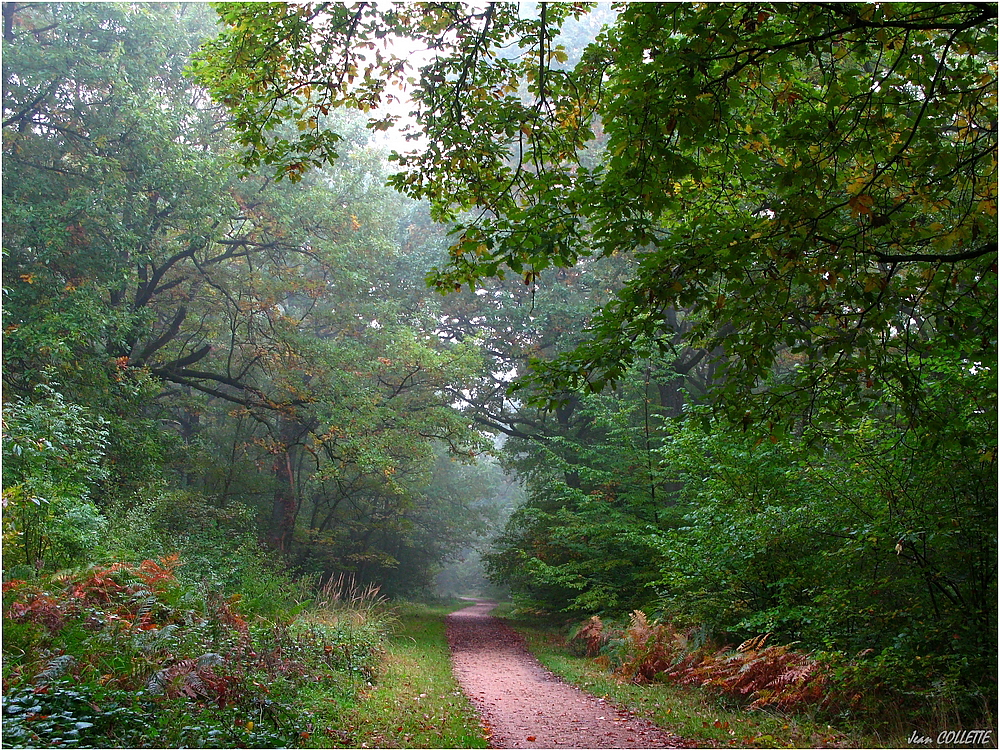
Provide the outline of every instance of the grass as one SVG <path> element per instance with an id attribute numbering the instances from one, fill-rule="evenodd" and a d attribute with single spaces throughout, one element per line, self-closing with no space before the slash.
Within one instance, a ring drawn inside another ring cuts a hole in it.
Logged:
<path id="1" fill-rule="evenodd" d="M 760 710 L 751 711 L 727 705 L 704 690 L 665 683 L 642 685 L 617 682 L 609 672 L 590 658 L 573 656 L 562 637 L 545 625 L 512 620 L 511 625 L 525 636 L 530 650 L 547 669 L 592 694 L 604 697 L 618 705 L 650 720 L 672 733 L 695 742 L 700 746 L 741 748 L 876 747 L 874 739 L 852 732 L 844 732 L 803 715 L 787 716 Z"/>
<path id="2" fill-rule="evenodd" d="M 14 747 L 234 748 L 311 747 L 443 748 L 487 746 L 478 718 L 452 677 L 444 616 L 456 607 L 399 606 L 387 609 L 374 588 L 359 592 L 341 582 L 325 589 L 322 604 L 302 612 L 288 597 L 267 614 L 241 612 L 237 597 L 204 598 L 200 605 L 172 574 L 179 558 L 167 556 L 158 563 L 90 567 L 55 577 L 5 582 L 3 617 L 4 742 Z"/>
<path id="3" fill-rule="evenodd" d="M 448 606 L 408 604 L 396 607 L 398 626 L 388 645 L 380 676 L 373 686 L 364 691 L 355 705 L 338 713 L 338 723 L 314 738 L 319 747 L 337 746 L 359 748 L 484 748 L 488 746 L 485 732 L 471 704 L 462 693 L 452 674 L 449 650 L 445 634 L 445 615 L 467 603 Z"/>

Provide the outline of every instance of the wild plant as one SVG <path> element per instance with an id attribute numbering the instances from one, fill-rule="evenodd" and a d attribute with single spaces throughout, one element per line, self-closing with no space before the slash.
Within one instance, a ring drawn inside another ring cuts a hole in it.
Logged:
<path id="1" fill-rule="evenodd" d="M 608 636 L 605 630 L 604 624 L 599 616 L 595 615 L 590 618 L 580 627 L 571 634 L 570 641 L 582 641 L 585 645 L 585 654 L 589 657 L 596 657 L 600 651 L 608 642 Z"/>
<path id="2" fill-rule="evenodd" d="M 692 630 L 682 631 L 669 622 L 650 618 L 640 609 L 630 615 L 627 626 L 608 629 L 599 618 L 593 617 L 577 631 L 576 638 L 587 642 L 589 654 L 596 655 L 612 667 L 620 679 L 643 684 L 655 680 L 668 680 L 687 685 L 698 685 L 739 700 L 751 708 L 771 708 L 787 711 L 809 704 L 816 705 L 827 698 L 829 682 L 820 662 L 810 655 L 794 649 L 794 644 L 766 646 L 770 633 L 748 639 L 737 647 L 712 648 Z"/>
<path id="3" fill-rule="evenodd" d="M 200 607 L 182 608 L 170 603 L 193 602 L 192 597 L 177 597 L 175 570 L 182 564 L 176 555 L 136 565 L 120 563 L 65 572 L 39 582 L 11 581 L 4 584 L 5 657 L 14 657 L 5 667 L 5 720 L 15 724 L 15 736 L 31 746 L 81 745 L 91 728 L 101 727 L 106 739 L 126 738 L 132 746 L 268 747 L 297 745 L 311 720 L 297 697 L 321 687 L 327 696 L 354 696 L 377 675 L 388 619 L 375 613 L 384 603 L 376 589 L 328 585 L 325 595 L 335 605 L 301 621 L 249 619 L 241 612 L 239 597 L 212 591 L 204 593 Z M 88 715 L 107 708 L 118 713 L 115 723 L 96 722 Z M 7 628 L 17 637 L 16 652 L 8 651 Z M 65 712 L 53 704 L 70 702 Z M 158 721 L 148 720 L 151 710 Z"/>

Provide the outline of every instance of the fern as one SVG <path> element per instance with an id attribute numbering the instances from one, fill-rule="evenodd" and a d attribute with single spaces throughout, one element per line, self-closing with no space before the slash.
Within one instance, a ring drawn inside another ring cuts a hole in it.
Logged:
<path id="1" fill-rule="evenodd" d="M 193 693 L 189 686 L 189 676 L 198 666 L 192 658 L 185 658 L 164 669 L 157 671 L 149 680 L 147 684 L 147 691 L 155 695 L 163 694 L 170 698 L 176 698 L 183 695 L 193 698 Z"/>
<path id="2" fill-rule="evenodd" d="M 670 623 L 649 619 L 642 611 L 636 610 L 630 615 L 627 628 L 609 629 L 596 615 L 582 625 L 573 637 L 587 642 L 589 656 L 604 652 L 595 658 L 602 665 L 611 667 L 610 654 L 618 658 L 617 673 L 622 679 L 640 683 L 650 681 L 661 675 L 681 685 L 698 685 L 744 700 L 751 708 L 770 707 L 786 711 L 808 703 L 823 703 L 828 679 L 820 669 L 820 664 L 808 654 L 795 650 L 793 644 L 766 646 L 771 634 L 759 634 L 743 642 L 735 650 L 728 646 L 710 652 L 703 634 L 693 631 L 681 632 Z"/>
<path id="3" fill-rule="evenodd" d="M 132 643 L 135 648 L 145 656 L 149 656 L 169 645 L 179 628 L 178 624 L 169 624 L 160 629 L 155 629 L 138 631 L 133 638 Z"/>
<path id="4" fill-rule="evenodd" d="M 586 645 L 586 653 L 588 657 L 594 657 L 598 655 L 601 649 L 609 640 L 607 635 L 604 630 L 604 625 L 599 616 L 594 615 L 573 635 L 572 639 L 579 639 L 584 641 Z"/>
<path id="5" fill-rule="evenodd" d="M 155 628 L 155 624 L 152 621 L 152 615 L 155 608 L 159 605 L 159 601 L 156 595 L 144 589 L 134 592 L 129 604 L 133 610 L 136 624 L 143 628 Z"/>
<path id="6" fill-rule="evenodd" d="M 729 695 L 751 699 L 750 708 L 775 707 L 784 710 L 822 699 L 822 692 L 827 679 L 819 673 L 819 664 L 807 654 L 793 650 L 793 645 L 777 645 L 761 648 L 765 637 L 756 637 L 740 645 L 743 651 L 721 650 L 713 654 L 701 656 L 700 660 L 679 666 L 668 675 L 683 684 L 699 684 Z"/>
<path id="7" fill-rule="evenodd" d="M 142 562 L 135 573 L 143 582 L 155 591 L 162 591 L 163 585 L 173 583 L 175 579 L 174 569 L 183 564 L 180 560 L 179 553 L 175 553 L 161 558 L 159 563 L 147 559 Z"/>
<path id="8" fill-rule="evenodd" d="M 197 660 L 197 667 L 200 669 L 206 669 L 223 663 L 224 659 L 221 655 L 212 652 L 201 655 Z"/>
<path id="9" fill-rule="evenodd" d="M 768 633 L 749 638 L 739 645 L 736 649 L 737 652 L 743 652 L 760 650 L 771 635 L 771 633 Z"/>
<path id="10" fill-rule="evenodd" d="M 166 692 L 164 691 L 169 679 L 169 668 L 158 670 L 153 674 L 148 681 L 146 687 L 146 691 L 152 695 L 161 695 Z"/>
<path id="11" fill-rule="evenodd" d="M 76 658 L 71 655 L 61 655 L 52 659 L 42 671 L 38 673 L 35 679 L 35 683 L 47 683 L 55 680 L 65 674 L 76 661 Z"/>
<path id="12" fill-rule="evenodd" d="M 655 620 L 651 623 L 643 611 L 635 610 L 630 617 L 630 624 L 623 634 L 620 647 L 624 654 L 621 665 L 618 671 L 622 677 L 635 682 L 647 682 L 653 680 L 658 674 L 667 672 L 685 655 L 689 642 L 689 636 L 676 630 L 671 624 Z"/>

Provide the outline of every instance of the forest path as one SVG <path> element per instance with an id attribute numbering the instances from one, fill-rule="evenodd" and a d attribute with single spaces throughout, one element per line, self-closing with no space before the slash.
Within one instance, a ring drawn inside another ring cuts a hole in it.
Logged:
<path id="1" fill-rule="evenodd" d="M 617 710 L 610 704 L 563 682 L 544 668 L 527 650 L 522 637 L 489 613 L 497 603 L 477 600 L 474 605 L 450 614 L 447 620 L 447 632 L 456 679 L 477 708 L 489 730 L 491 748 L 671 748 L 688 747 L 692 744 L 659 728 L 645 720 Z"/>

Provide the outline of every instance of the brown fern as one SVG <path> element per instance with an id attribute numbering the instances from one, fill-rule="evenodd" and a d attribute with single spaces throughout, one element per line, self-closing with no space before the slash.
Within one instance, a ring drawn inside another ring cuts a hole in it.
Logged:
<path id="1" fill-rule="evenodd" d="M 726 647 L 712 651 L 706 645 L 692 650 L 690 634 L 681 632 L 668 622 L 652 621 L 640 610 L 631 613 L 628 626 L 612 633 L 595 616 L 577 632 L 577 637 L 588 640 L 588 655 L 590 639 L 610 640 L 613 636 L 620 641 L 619 654 L 620 664 L 615 672 L 621 679 L 642 683 L 663 676 L 681 685 L 698 685 L 747 701 L 751 708 L 770 707 L 785 711 L 807 704 L 827 703 L 828 679 L 818 662 L 808 654 L 794 649 L 794 644 L 765 646 L 771 634 L 760 634 L 746 640 L 735 649 Z M 596 657 L 601 664 L 610 665 L 608 655 Z"/>
<path id="2" fill-rule="evenodd" d="M 228 700 L 232 678 L 214 673 L 213 666 L 221 663 L 221 656 L 211 653 L 201 657 L 197 660 L 186 658 L 156 672 L 149 680 L 146 688 L 150 693 L 163 695 L 168 698 L 209 699 L 216 701 L 220 707 L 224 707 Z"/>
<path id="3" fill-rule="evenodd" d="M 640 683 L 652 681 L 660 674 L 668 672 L 686 653 L 689 640 L 687 635 L 676 630 L 672 624 L 656 620 L 651 623 L 642 611 L 637 610 L 632 613 L 629 626 L 622 635 L 624 655 L 618 674 L 625 679 Z"/>
<path id="4" fill-rule="evenodd" d="M 594 615 L 576 632 L 573 638 L 583 640 L 586 644 L 586 653 L 588 657 L 594 657 L 598 655 L 600 650 L 608 641 L 607 635 L 605 634 L 604 625 L 599 616 Z"/>
<path id="5" fill-rule="evenodd" d="M 743 652 L 760 650 L 771 635 L 771 633 L 766 633 L 748 639 L 739 645 L 736 649 L 737 652 Z"/>
<path id="6" fill-rule="evenodd" d="M 144 560 L 134 572 L 141 580 L 155 592 L 161 591 L 164 585 L 173 583 L 175 579 L 174 570 L 182 564 L 178 552 L 161 558 L 159 563 L 151 560 Z"/>
<path id="7" fill-rule="evenodd" d="M 766 640 L 762 637 L 755 637 L 741 645 L 744 651 L 721 650 L 713 655 L 704 655 L 697 664 L 679 665 L 669 675 L 680 683 L 697 684 L 714 689 L 724 694 L 752 699 L 749 707 L 756 708 L 768 706 L 786 710 L 803 704 L 820 700 L 826 680 L 819 672 L 819 664 L 807 654 L 793 650 L 791 645 L 776 645 L 758 648 Z"/>

